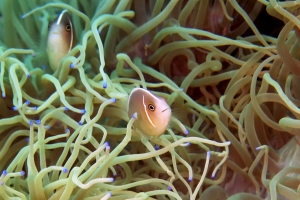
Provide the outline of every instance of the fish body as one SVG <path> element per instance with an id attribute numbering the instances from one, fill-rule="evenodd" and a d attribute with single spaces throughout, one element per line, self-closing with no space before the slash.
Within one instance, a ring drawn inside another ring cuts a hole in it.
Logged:
<path id="1" fill-rule="evenodd" d="M 69 13 L 67 10 L 63 10 L 53 22 L 49 24 L 49 29 L 47 41 L 47 52 L 50 66 L 54 72 L 59 66 L 61 61 L 69 52 L 73 47 L 74 45 L 74 37 L 75 39 L 73 24 Z"/>
<path id="2" fill-rule="evenodd" d="M 129 118 L 136 112 L 137 114 L 137 118 L 133 125 L 137 129 L 143 133 L 150 136 L 159 136 L 163 134 L 167 128 L 170 121 L 172 115 L 170 106 L 169 106 L 164 98 L 155 95 L 149 91 L 145 89 L 140 88 L 136 88 L 131 91 L 129 96 L 127 110 Z"/>

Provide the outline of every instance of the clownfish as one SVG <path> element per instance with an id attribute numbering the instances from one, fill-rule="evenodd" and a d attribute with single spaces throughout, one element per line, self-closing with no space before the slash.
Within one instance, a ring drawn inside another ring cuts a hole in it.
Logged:
<path id="1" fill-rule="evenodd" d="M 63 57 L 67 55 L 73 47 L 75 42 L 75 34 L 73 26 L 69 12 L 67 10 L 63 10 L 53 22 L 49 23 L 49 29 L 47 41 L 47 53 L 49 61 L 50 66 L 54 72 L 57 68 L 58 68 Z"/>
<path id="2" fill-rule="evenodd" d="M 164 98 L 157 96 L 149 91 L 145 89 L 140 88 L 136 88 L 131 91 L 128 101 L 127 111 L 129 118 L 136 112 L 137 114 L 137 118 L 133 125 L 136 129 L 147 135 L 152 136 L 159 136 L 163 134 L 167 128 L 171 119 L 172 114 L 170 107 Z"/>

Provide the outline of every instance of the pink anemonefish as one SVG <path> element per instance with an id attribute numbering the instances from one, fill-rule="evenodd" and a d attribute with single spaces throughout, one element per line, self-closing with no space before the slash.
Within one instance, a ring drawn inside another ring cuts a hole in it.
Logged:
<path id="1" fill-rule="evenodd" d="M 159 136 L 163 134 L 167 128 L 170 121 L 172 115 L 170 106 L 169 106 L 164 98 L 155 95 L 149 91 L 145 89 L 139 88 L 134 88 L 129 96 L 127 110 L 129 118 L 136 112 L 137 114 L 137 118 L 133 125 L 137 129 L 143 133 L 150 136 Z"/>
<path id="2" fill-rule="evenodd" d="M 73 26 L 69 12 L 67 10 L 63 10 L 53 22 L 49 23 L 49 29 L 47 43 L 47 52 L 50 65 L 50 66 L 54 72 L 58 67 L 59 67 L 60 63 L 64 56 L 66 56 L 73 47 L 75 42 L 75 34 Z"/>

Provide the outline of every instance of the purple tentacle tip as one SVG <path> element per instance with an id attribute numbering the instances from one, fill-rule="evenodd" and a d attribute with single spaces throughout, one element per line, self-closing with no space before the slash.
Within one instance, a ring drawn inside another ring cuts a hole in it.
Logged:
<path id="1" fill-rule="evenodd" d="M 3 92 L 2 94 L 2 98 L 5 98 L 6 96 Z"/>
<path id="2" fill-rule="evenodd" d="M 210 158 L 211 152 L 209 150 L 207 153 L 207 157 L 208 155 Z"/>
<path id="3" fill-rule="evenodd" d="M 172 188 L 169 186 L 168 185 L 168 189 L 170 192 Z"/>
<path id="4" fill-rule="evenodd" d="M 187 130 L 183 133 L 186 135 L 190 134 L 189 133 L 189 131 Z"/>
<path id="5" fill-rule="evenodd" d="M 105 80 L 103 83 L 103 87 L 104 89 L 107 88 L 107 82 Z"/>
<path id="6" fill-rule="evenodd" d="M 14 105 L 12 108 L 13 111 L 16 111 L 17 109 L 16 105 L 15 107 Z"/>
<path id="7" fill-rule="evenodd" d="M 114 178 L 111 178 L 111 182 L 114 182 Z"/>
<path id="8" fill-rule="evenodd" d="M 158 145 L 157 145 L 155 146 L 155 150 L 157 150 L 161 147 Z"/>
<path id="9" fill-rule="evenodd" d="M 27 105 L 31 104 L 30 103 L 30 101 L 28 100 L 24 103 Z"/>
<path id="10" fill-rule="evenodd" d="M 75 65 L 72 63 L 70 65 L 71 70 L 72 69 L 73 69 Z"/>
<path id="11" fill-rule="evenodd" d="M 67 168 L 63 168 L 62 172 L 65 173 L 69 172 L 68 171 L 68 169 Z"/>
<path id="12" fill-rule="evenodd" d="M 109 144 L 110 143 L 106 142 L 104 143 L 105 147 L 109 146 Z"/>
<path id="13" fill-rule="evenodd" d="M 114 98 L 110 99 L 113 101 L 114 104 L 116 102 L 116 98 Z"/>
<path id="14" fill-rule="evenodd" d="M 70 133 L 70 129 L 67 128 L 66 131 L 68 133 Z"/>
<path id="15" fill-rule="evenodd" d="M 24 140 L 28 143 L 30 139 L 29 137 Z"/>
<path id="16" fill-rule="evenodd" d="M 37 110 L 37 107 L 33 107 L 32 106 L 33 110 Z"/>
<path id="17" fill-rule="evenodd" d="M 33 123 L 30 119 L 29 124 L 31 127 L 33 124 Z"/>
<path id="18" fill-rule="evenodd" d="M 38 125 L 42 123 L 41 122 L 40 120 L 36 120 L 36 122 Z"/>
<path id="19" fill-rule="evenodd" d="M 49 125 L 44 127 L 47 129 L 48 131 L 51 127 Z"/>
<path id="20" fill-rule="evenodd" d="M 24 176 L 25 174 L 24 170 L 23 172 L 22 170 L 20 173 L 21 176 Z"/>
<path id="21" fill-rule="evenodd" d="M 80 121 L 77 123 L 81 126 L 83 123 Z"/>
<path id="22" fill-rule="evenodd" d="M 82 112 L 80 113 L 85 114 L 86 112 L 86 110 L 84 109 L 80 111 Z"/>
<path id="23" fill-rule="evenodd" d="M 26 74 L 27 78 L 30 78 L 31 75 L 30 74 Z"/>
<path id="24" fill-rule="evenodd" d="M 189 177 L 188 180 L 190 182 L 194 179 L 191 177 Z"/>
<path id="25" fill-rule="evenodd" d="M 67 111 L 69 110 L 68 107 L 65 107 L 64 110 Z"/>
<path id="26" fill-rule="evenodd" d="M 137 117 L 137 112 L 135 112 L 132 116 L 132 118 L 136 119 Z"/>
<path id="27" fill-rule="evenodd" d="M 3 170 L 2 173 L 3 176 L 6 176 L 7 175 L 7 171 L 5 170 Z"/>

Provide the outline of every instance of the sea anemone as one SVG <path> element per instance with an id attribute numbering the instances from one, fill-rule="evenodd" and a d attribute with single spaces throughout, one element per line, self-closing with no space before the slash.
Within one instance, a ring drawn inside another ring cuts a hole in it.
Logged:
<path id="1" fill-rule="evenodd" d="M 0 199 L 62 200 L 127 199 L 143 200 L 150 199 L 212 199 L 219 200 L 300 199 L 299 135 L 300 120 L 300 91 L 297 86 L 300 81 L 300 22 L 298 17 L 300 1 L 252 0 L 247 1 L 231 0 L 196 1 L 178 0 L 93 0 L 89 1 L 81 0 L 50 1 L 42 0 L 0 0 L 0 88 L 1 92 L 0 107 Z M 164 99 L 172 109 L 173 117 L 164 134 L 157 136 L 150 136 L 133 126 L 139 115 L 135 113 L 129 117 L 127 112 L 128 98 L 132 90 L 141 87 Z M 75 45 L 60 62 L 57 68 L 50 68 L 45 42 L 48 32 L 48 24 L 63 10 L 69 10 L 76 34 Z"/>

